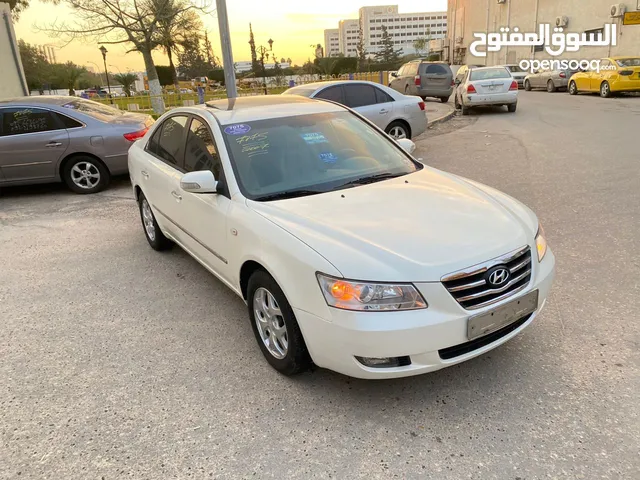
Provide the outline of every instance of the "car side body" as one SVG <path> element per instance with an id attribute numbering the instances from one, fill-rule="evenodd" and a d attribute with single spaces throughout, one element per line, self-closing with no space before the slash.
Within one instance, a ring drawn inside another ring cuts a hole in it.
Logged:
<path id="1" fill-rule="evenodd" d="M 73 97 L 51 96 L 36 97 L 26 97 L 0 101 L 0 186 L 67 181 L 68 185 L 72 178 L 65 178 L 66 167 L 79 158 L 84 159 L 81 170 L 85 173 L 91 171 L 103 177 L 95 188 L 83 188 L 71 182 L 70 187 L 79 193 L 91 193 L 105 187 L 105 177 L 127 173 L 127 152 L 133 140 L 140 138 L 154 122 L 150 115 L 122 112 L 89 100 Z"/>
<path id="2" fill-rule="evenodd" d="M 550 93 L 560 90 L 567 90 L 569 78 L 575 73 L 575 70 L 566 69 L 562 70 L 543 69 L 536 72 L 527 74 L 524 78 L 524 88 L 528 91 L 535 89 L 543 89 Z"/>
<path id="3" fill-rule="evenodd" d="M 574 73 L 569 80 L 569 93 L 574 94 L 585 92 L 599 92 L 600 96 L 606 98 L 618 93 L 631 92 L 640 92 L 640 57 L 608 57 L 600 60 L 600 71 L 587 71 Z"/>
<path id="4" fill-rule="evenodd" d="M 372 82 L 364 81 L 348 80 L 310 83 L 290 88 L 282 95 L 300 95 L 306 97 L 334 101 L 351 108 L 372 122 L 394 138 L 414 138 L 425 132 L 427 127 L 427 120 L 424 101 L 420 97 L 405 95 L 383 85 Z"/>

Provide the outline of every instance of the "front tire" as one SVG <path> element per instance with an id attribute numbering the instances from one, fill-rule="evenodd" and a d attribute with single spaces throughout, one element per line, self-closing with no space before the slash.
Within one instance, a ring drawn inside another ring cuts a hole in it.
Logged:
<path id="1" fill-rule="evenodd" d="M 568 91 L 570 95 L 577 95 L 578 93 L 577 85 L 576 85 L 575 81 L 571 81 L 569 85 L 569 87 Z"/>
<path id="2" fill-rule="evenodd" d="M 149 244 L 154 250 L 159 251 L 166 250 L 172 247 L 173 242 L 164 236 L 158 225 L 149 203 L 143 193 L 140 193 L 139 198 L 139 208 L 143 229 L 147 240 Z"/>
<path id="3" fill-rule="evenodd" d="M 110 178 L 110 174 L 108 170 L 101 161 L 86 155 L 78 155 L 67 161 L 62 170 L 62 178 L 68 188 L 76 193 L 83 194 L 89 194 L 96 193 L 104 189 L 109 184 Z"/>
<path id="4" fill-rule="evenodd" d="M 397 121 L 394 121 L 389 124 L 385 130 L 388 135 L 397 140 L 405 138 L 410 140 L 411 136 L 410 130 L 405 123 Z"/>
<path id="5" fill-rule="evenodd" d="M 268 363 L 275 369 L 281 373 L 288 376 L 300 373 L 310 368 L 311 360 L 303 337 L 293 311 L 283 292 L 275 280 L 265 270 L 257 270 L 249 279 L 247 295 L 247 299 L 249 314 L 253 331 L 260 348 Z"/>
<path id="6" fill-rule="evenodd" d="M 548 80 L 547 85 L 547 92 L 552 93 L 556 92 L 556 88 L 552 80 Z"/>
<path id="7" fill-rule="evenodd" d="M 609 98 L 612 96 L 611 91 L 610 84 L 606 81 L 601 84 L 600 89 L 600 96 L 603 98 Z"/>
<path id="8" fill-rule="evenodd" d="M 531 91 L 531 86 L 529 80 L 525 80 L 524 85 L 524 89 L 527 91 Z"/>

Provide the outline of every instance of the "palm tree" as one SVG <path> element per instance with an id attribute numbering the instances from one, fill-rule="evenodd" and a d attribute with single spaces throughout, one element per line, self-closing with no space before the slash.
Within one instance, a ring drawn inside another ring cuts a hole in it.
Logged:
<path id="1" fill-rule="evenodd" d="M 69 61 L 64 64 L 56 64 L 52 65 L 53 69 L 52 76 L 58 83 L 65 86 L 69 91 L 69 95 L 74 96 L 75 94 L 75 88 L 79 79 L 87 70 L 83 67 L 77 65 L 70 61 Z"/>
<path id="2" fill-rule="evenodd" d="M 113 76 L 115 80 L 122 85 L 124 92 L 128 97 L 132 95 L 132 91 L 131 87 L 134 86 L 135 82 L 138 78 L 136 74 L 130 73 L 120 73 Z"/>
<path id="3" fill-rule="evenodd" d="M 336 73 L 336 68 L 338 64 L 337 60 L 331 57 L 326 57 L 322 58 L 316 58 L 316 68 L 319 73 L 323 75 L 331 76 Z"/>

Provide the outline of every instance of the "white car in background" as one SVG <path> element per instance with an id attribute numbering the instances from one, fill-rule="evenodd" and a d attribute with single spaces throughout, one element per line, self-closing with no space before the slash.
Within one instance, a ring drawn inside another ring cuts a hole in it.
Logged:
<path id="1" fill-rule="evenodd" d="M 472 67 L 459 70 L 455 80 L 456 88 L 454 93 L 456 109 L 461 109 L 463 115 L 467 115 L 472 107 L 489 106 L 507 106 L 508 112 L 515 112 L 517 108 L 518 94 L 518 84 L 507 68 L 500 66 L 494 67 Z"/>
<path id="2" fill-rule="evenodd" d="M 438 370 L 484 353 L 511 339 L 530 324 L 542 310 L 552 283 L 555 260 L 534 213 L 518 201 L 487 186 L 425 166 L 407 153 L 415 147 L 409 139 L 393 140 L 369 122 L 338 104 L 291 95 L 250 97 L 217 101 L 196 107 L 178 107 L 163 115 L 146 135 L 129 149 L 129 170 L 146 237 L 151 247 L 159 251 L 177 243 L 246 302 L 253 331 L 266 360 L 283 374 L 296 374 L 315 364 L 356 378 L 383 378 L 408 376 Z M 235 356 L 231 339 L 228 355 Z"/>
<path id="3" fill-rule="evenodd" d="M 356 81 L 345 80 L 339 81 L 317 82 L 293 87 L 284 92 L 283 95 L 299 95 L 307 97 L 334 101 L 351 108 L 378 126 L 395 139 L 414 138 L 423 133 L 427 127 L 427 119 L 425 109 L 425 103 L 421 97 L 405 95 L 383 85 L 367 81 Z"/>

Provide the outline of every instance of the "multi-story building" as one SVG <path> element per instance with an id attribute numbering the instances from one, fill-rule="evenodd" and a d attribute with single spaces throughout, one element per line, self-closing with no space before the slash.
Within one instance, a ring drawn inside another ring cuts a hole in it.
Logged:
<path id="1" fill-rule="evenodd" d="M 325 30 L 325 52 L 330 52 L 331 56 L 342 54 L 346 56 L 356 56 L 359 36 L 361 30 L 367 55 L 371 56 L 381 49 L 382 41 L 382 25 L 386 27 L 396 49 L 401 50 L 403 54 L 416 53 L 412 43 L 419 38 L 430 40 L 443 40 L 447 34 L 447 12 L 400 13 L 397 5 L 387 5 L 385 6 L 365 7 L 359 8 L 359 19 L 340 20 L 338 30 L 338 51 L 331 50 L 331 38 L 335 29 Z"/>
<path id="2" fill-rule="evenodd" d="M 448 0 L 448 16 L 450 20 L 448 46 L 450 62 L 454 64 L 482 64 L 491 65 L 509 63 L 516 63 L 524 59 L 565 59 L 588 60 L 617 55 L 630 55 L 637 56 L 640 52 L 640 25 L 624 25 L 624 12 L 640 12 L 640 0 L 634 0 L 621 4 L 616 0 L 566 0 L 562 2 L 555 0 Z M 540 24 L 550 24 L 551 34 L 556 26 L 564 27 L 564 33 L 596 33 L 603 30 L 605 24 L 616 24 L 617 35 L 616 46 L 581 46 L 577 52 L 564 52 L 560 57 L 551 57 L 544 48 L 527 46 L 505 46 L 495 52 L 487 52 L 486 57 L 473 57 L 468 48 L 475 39 L 473 33 L 499 33 L 501 27 L 517 28 L 524 33 L 537 33 Z"/>
<path id="3" fill-rule="evenodd" d="M 326 56 L 335 56 L 339 55 L 340 51 L 340 44 L 339 29 L 325 29 L 324 32 L 324 51 Z"/>

